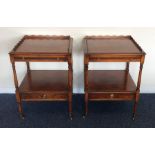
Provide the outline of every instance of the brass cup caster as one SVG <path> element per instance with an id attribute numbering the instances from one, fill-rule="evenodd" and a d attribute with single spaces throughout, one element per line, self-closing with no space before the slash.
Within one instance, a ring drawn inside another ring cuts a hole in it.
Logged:
<path id="1" fill-rule="evenodd" d="M 19 116 L 21 120 L 24 120 L 25 118 L 24 114 L 22 113 L 20 113 Z"/>
<path id="2" fill-rule="evenodd" d="M 132 120 L 135 121 L 135 114 L 133 112 Z"/>
<path id="3" fill-rule="evenodd" d="M 82 115 L 83 119 L 86 119 L 87 113 L 85 113 L 84 115 L 83 113 L 83 117 Z"/>
<path id="4" fill-rule="evenodd" d="M 69 114 L 69 118 L 72 122 L 73 118 L 73 115 L 71 114 Z"/>

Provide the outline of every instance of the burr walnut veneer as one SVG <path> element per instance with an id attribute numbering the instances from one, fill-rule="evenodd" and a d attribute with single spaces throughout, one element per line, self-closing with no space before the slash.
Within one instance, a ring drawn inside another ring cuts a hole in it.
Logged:
<path id="1" fill-rule="evenodd" d="M 73 80 L 72 73 L 72 38 L 69 36 L 37 36 L 33 35 L 29 36 L 25 35 L 21 40 L 14 48 L 10 53 L 9 52 L 12 65 L 14 77 L 14 81 L 16 89 L 16 97 L 18 105 L 19 112 L 23 119 L 22 101 L 50 101 L 57 100 L 68 101 L 69 107 L 69 115 L 72 119 L 72 78 Z M 30 62 L 68 62 L 68 70 L 31 70 Z M 27 72 L 23 80 L 19 86 L 16 71 L 15 62 L 26 62 Z"/>
<path id="2" fill-rule="evenodd" d="M 135 101 L 133 111 L 133 119 L 135 118 L 135 114 L 140 92 L 140 87 L 142 71 L 145 55 L 145 54 L 141 48 L 135 41 L 131 36 L 86 36 L 84 39 L 84 64 L 85 98 L 85 115 L 87 115 L 88 111 L 88 101 L 97 100 L 133 100 Z M 126 69 L 124 70 L 89 70 L 88 68 L 89 62 L 126 62 Z M 137 84 L 136 86 L 130 75 L 129 70 L 129 63 L 131 62 L 140 62 L 140 67 Z"/>

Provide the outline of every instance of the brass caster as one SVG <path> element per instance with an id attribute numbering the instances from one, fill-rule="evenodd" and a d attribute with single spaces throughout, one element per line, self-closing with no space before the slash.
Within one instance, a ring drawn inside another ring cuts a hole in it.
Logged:
<path id="1" fill-rule="evenodd" d="M 85 114 L 82 116 L 84 120 L 85 119 L 86 119 L 87 114 Z"/>
<path id="2" fill-rule="evenodd" d="M 72 114 L 69 114 L 69 118 L 72 122 L 73 118 Z"/>
<path id="3" fill-rule="evenodd" d="M 81 116 L 84 118 L 82 119 L 86 119 L 86 116 L 85 115 Z"/>
<path id="4" fill-rule="evenodd" d="M 133 114 L 132 119 L 134 122 L 135 120 L 135 114 Z"/>
<path id="5" fill-rule="evenodd" d="M 20 113 L 22 114 L 19 114 L 20 119 L 22 120 L 26 119 L 25 118 L 24 114 Z"/>

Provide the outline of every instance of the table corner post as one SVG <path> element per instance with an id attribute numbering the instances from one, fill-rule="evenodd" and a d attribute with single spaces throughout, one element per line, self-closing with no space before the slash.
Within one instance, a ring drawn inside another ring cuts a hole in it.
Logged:
<path id="1" fill-rule="evenodd" d="M 22 105 L 21 98 L 19 90 L 18 80 L 16 71 L 15 60 L 13 55 L 10 55 L 11 65 L 12 63 L 13 74 L 15 87 L 16 91 L 15 89 L 17 104 L 18 102 L 18 110 L 21 118 L 24 119 L 23 110 Z"/>
<path id="2" fill-rule="evenodd" d="M 68 59 L 68 94 L 69 108 L 69 116 L 72 121 L 72 100 L 73 86 L 73 69 L 72 58 L 72 54 L 69 54 Z"/>
<path id="3" fill-rule="evenodd" d="M 145 55 L 143 55 L 140 60 L 140 64 L 138 78 L 136 91 L 135 100 L 133 111 L 133 120 L 135 120 L 136 111 L 138 102 L 139 101 L 140 91 L 141 79 L 143 67 L 144 62 L 145 58 Z"/>
<path id="4" fill-rule="evenodd" d="M 88 69 L 89 65 L 88 67 L 89 59 L 89 58 L 87 54 L 85 54 L 84 57 L 84 86 L 85 100 L 85 117 L 88 113 Z"/>

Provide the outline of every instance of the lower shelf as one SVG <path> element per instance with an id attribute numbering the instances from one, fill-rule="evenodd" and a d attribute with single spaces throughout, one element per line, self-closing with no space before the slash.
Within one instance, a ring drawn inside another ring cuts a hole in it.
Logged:
<path id="1" fill-rule="evenodd" d="M 102 70 L 104 71 L 96 70 L 89 70 L 88 73 L 88 99 L 91 100 L 131 100 L 135 99 L 136 90 L 136 86 L 133 80 L 130 75 L 130 74 L 123 70 Z"/>
<path id="2" fill-rule="evenodd" d="M 126 71 L 122 70 L 102 70 L 104 71 L 98 70 L 89 70 L 88 73 L 88 92 L 135 92 L 136 90 L 136 86 L 132 78 L 129 73 L 127 74 L 126 75 Z"/>
<path id="3" fill-rule="evenodd" d="M 30 72 L 26 74 L 19 88 L 19 91 L 21 95 L 22 100 L 33 100 L 37 101 L 44 100 L 67 100 L 68 96 L 68 71 L 60 70 L 38 70 L 31 70 Z"/>

